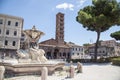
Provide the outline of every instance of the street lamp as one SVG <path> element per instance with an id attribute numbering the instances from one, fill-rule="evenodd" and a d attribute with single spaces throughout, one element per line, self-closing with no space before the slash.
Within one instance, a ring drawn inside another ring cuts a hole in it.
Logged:
<path id="1" fill-rule="evenodd" d="M 5 47 L 6 41 L 6 37 L 4 37 L 4 45 L 2 58 L 3 60 L 5 56 Z"/>

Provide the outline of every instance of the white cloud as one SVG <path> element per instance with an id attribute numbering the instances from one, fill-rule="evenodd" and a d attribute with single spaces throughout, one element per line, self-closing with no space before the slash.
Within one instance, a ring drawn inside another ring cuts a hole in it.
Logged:
<path id="1" fill-rule="evenodd" d="M 87 0 L 78 0 L 77 4 L 78 2 L 78 7 L 82 6 L 86 1 Z"/>
<path id="2" fill-rule="evenodd" d="M 67 10 L 65 9 L 74 10 L 74 5 L 72 4 L 66 3 L 62 3 L 64 4 L 59 4 L 55 7 L 58 9 L 62 9 Z"/>

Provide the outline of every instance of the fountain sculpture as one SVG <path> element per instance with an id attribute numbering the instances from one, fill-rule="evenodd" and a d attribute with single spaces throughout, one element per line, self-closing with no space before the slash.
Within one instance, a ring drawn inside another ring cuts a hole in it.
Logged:
<path id="1" fill-rule="evenodd" d="M 28 46 L 27 44 L 28 48 L 28 51 L 27 52 L 23 51 L 28 54 L 21 53 L 23 52 L 20 50 L 17 51 L 17 54 L 20 59 L 24 58 L 25 60 L 28 59 L 29 59 L 33 62 L 34 60 L 34 62 L 45 63 L 47 60 L 45 56 L 44 57 L 45 51 L 42 49 L 37 48 L 39 47 L 38 44 L 38 42 L 41 36 L 45 34 L 44 33 L 40 31 L 36 30 L 35 26 L 33 26 L 33 28 L 29 30 L 26 30 L 23 32 L 27 37 Z"/>
<path id="2" fill-rule="evenodd" d="M 56 62 L 48 60 L 46 60 L 48 59 L 44 56 L 45 52 L 43 49 L 39 49 L 38 44 L 38 42 L 41 36 L 45 34 L 44 33 L 38 30 L 37 31 L 34 25 L 33 28 L 29 30 L 25 30 L 24 33 L 27 37 L 27 39 L 26 39 L 28 43 L 28 49 L 24 50 L 17 50 L 17 54 L 19 58 L 18 60 L 17 58 L 15 62 L 5 62 L 3 59 L 3 62 L 0 62 L 0 65 L 4 66 L 7 73 L 10 74 L 15 75 L 26 74 L 30 74 L 34 73 L 37 74 L 38 72 L 40 75 L 42 70 L 40 70 L 44 67 L 47 67 L 48 69 L 48 73 L 51 74 L 56 70 L 54 69 L 61 68 L 64 66 L 64 62 Z"/>

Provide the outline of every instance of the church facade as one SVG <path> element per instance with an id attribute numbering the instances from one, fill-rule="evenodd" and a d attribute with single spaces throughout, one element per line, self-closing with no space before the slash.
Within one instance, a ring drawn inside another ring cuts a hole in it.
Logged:
<path id="1" fill-rule="evenodd" d="M 70 51 L 71 47 L 64 41 L 64 14 L 59 12 L 60 13 L 56 14 L 56 33 L 55 37 L 56 35 L 55 39 L 52 38 L 48 40 L 44 41 L 40 43 L 39 42 L 39 47 L 40 49 L 44 49 L 46 53 L 45 56 L 49 59 L 65 59 L 70 58 Z"/>

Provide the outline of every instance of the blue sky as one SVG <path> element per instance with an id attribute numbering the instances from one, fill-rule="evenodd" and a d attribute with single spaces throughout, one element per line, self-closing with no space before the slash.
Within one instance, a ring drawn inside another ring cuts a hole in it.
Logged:
<path id="1" fill-rule="evenodd" d="M 5 14 L 16 16 L 18 16 L 24 18 L 24 24 L 23 29 L 28 29 L 32 28 L 33 25 L 35 25 L 37 29 L 38 29 L 44 32 L 45 34 L 45 35 L 41 37 L 40 42 L 46 40 L 53 38 L 55 38 L 55 34 L 56 20 L 56 14 L 59 12 L 61 12 L 65 14 L 65 26 L 64 24 L 65 30 L 65 40 L 66 42 L 70 42 L 70 41 L 75 43 L 76 44 L 81 45 L 85 43 L 94 43 L 96 40 L 96 34 L 95 32 L 87 31 L 84 27 L 83 29 L 82 24 L 80 24 L 77 22 L 76 21 L 77 12 L 82 8 L 88 5 L 90 5 L 92 4 L 92 0 L 0 0 L 0 13 Z M 107 31 L 102 33 L 101 36 L 100 40 L 109 40 L 114 39 L 110 37 L 110 33 L 120 30 L 120 26 L 114 26 Z"/>

